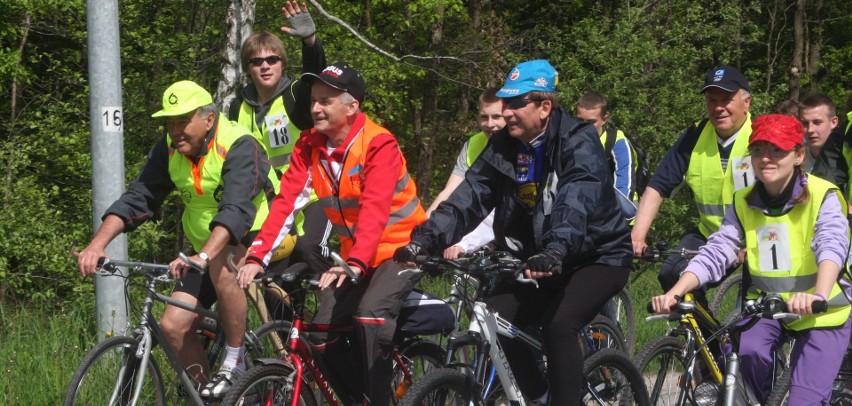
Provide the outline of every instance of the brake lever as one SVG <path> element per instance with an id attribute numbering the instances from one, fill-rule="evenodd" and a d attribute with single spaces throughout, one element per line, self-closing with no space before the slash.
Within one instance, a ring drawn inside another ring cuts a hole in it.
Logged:
<path id="1" fill-rule="evenodd" d="M 337 252 L 331 251 L 330 255 L 335 263 L 342 268 L 343 268 L 346 273 L 350 278 L 353 284 L 358 284 L 360 278 L 343 259 Z"/>
<path id="2" fill-rule="evenodd" d="M 203 275 L 206 271 L 206 266 L 202 266 L 202 265 L 191 260 L 190 260 L 188 256 L 182 252 L 180 252 L 179 255 L 179 259 Z"/>

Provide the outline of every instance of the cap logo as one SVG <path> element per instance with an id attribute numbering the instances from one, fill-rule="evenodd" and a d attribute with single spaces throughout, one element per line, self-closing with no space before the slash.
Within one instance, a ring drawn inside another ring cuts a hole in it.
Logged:
<path id="1" fill-rule="evenodd" d="M 173 93 L 171 93 L 168 99 L 168 103 L 172 105 L 176 105 L 178 103 L 178 99 L 176 95 Z"/>
<path id="2" fill-rule="evenodd" d="M 324 74 L 338 78 L 343 74 L 342 70 L 334 66 L 328 66 L 321 72 Z"/>
<path id="3" fill-rule="evenodd" d="M 714 82 L 718 82 L 723 79 L 722 78 L 724 75 L 724 69 L 718 69 L 714 74 L 714 79 L 713 77 Z"/>
<path id="4" fill-rule="evenodd" d="M 509 80 L 517 80 L 520 75 L 520 71 L 516 68 L 511 72 Z"/>
<path id="5" fill-rule="evenodd" d="M 541 87 L 546 88 L 547 86 L 547 81 L 545 78 L 541 77 L 540 77 L 534 81 L 535 85 Z"/>

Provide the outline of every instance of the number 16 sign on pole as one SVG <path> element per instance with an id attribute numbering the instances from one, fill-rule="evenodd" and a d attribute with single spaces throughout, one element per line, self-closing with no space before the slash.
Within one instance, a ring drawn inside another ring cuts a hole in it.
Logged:
<path id="1" fill-rule="evenodd" d="M 121 107 L 102 107 L 102 112 L 100 117 L 103 131 L 106 132 L 123 132 L 123 115 Z"/>

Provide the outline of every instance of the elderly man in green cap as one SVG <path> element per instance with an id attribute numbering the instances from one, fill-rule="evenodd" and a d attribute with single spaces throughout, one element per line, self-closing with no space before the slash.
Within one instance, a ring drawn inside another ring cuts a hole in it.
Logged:
<path id="1" fill-rule="evenodd" d="M 182 218 L 183 230 L 196 252 L 188 259 L 209 269 L 204 275 L 188 271 L 191 265 L 178 258 L 169 263 L 171 274 L 182 281 L 175 288 L 171 296 L 182 301 L 208 307 L 220 298 L 219 312 L 228 344 L 220 372 L 208 383 L 209 368 L 202 347 L 194 332 L 201 320 L 198 314 L 167 305 L 161 324 L 165 334 L 194 379 L 205 386 L 200 395 L 208 397 L 219 397 L 245 368 L 243 364 L 243 341 L 247 308 L 245 295 L 227 268 L 228 254 L 243 258 L 249 245 L 268 214 L 268 201 L 274 196 L 277 178 L 271 170 L 264 151 L 247 130 L 220 114 L 209 93 L 193 81 L 180 81 L 169 87 L 163 95 L 162 109 L 152 116 L 165 118 L 167 133 L 152 149 L 141 172 L 122 196 L 106 210 L 100 227 L 91 242 L 78 256 L 79 271 L 85 276 L 94 275 L 99 258 L 106 256 L 104 249 L 119 233 L 131 231 L 153 216 L 171 192 L 177 189 L 185 206 Z"/>

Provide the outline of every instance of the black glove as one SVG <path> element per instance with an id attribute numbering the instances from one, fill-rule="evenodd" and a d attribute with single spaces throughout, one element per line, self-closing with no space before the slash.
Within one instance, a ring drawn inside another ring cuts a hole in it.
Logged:
<path id="1" fill-rule="evenodd" d="M 292 27 L 289 32 L 290 35 L 304 39 L 316 33 L 316 28 L 313 20 L 309 12 L 307 10 L 303 11 L 300 11 L 287 18 L 288 21 Z"/>
<path id="2" fill-rule="evenodd" d="M 419 255 L 425 255 L 427 254 L 421 245 L 412 241 L 408 244 L 404 246 L 397 248 L 393 256 L 394 261 L 398 263 L 411 263 L 415 262 L 415 258 Z"/>
<path id="3" fill-rule="evenodd" d="M 545 250 L 531 257 L 527 261 L 527 268 L 534 272 L 552 272 L 553 274 L 557 274 L 561 273 L 562 267 L 562 254 L 558 251 L 554 249 L 545 249 Z"/>

